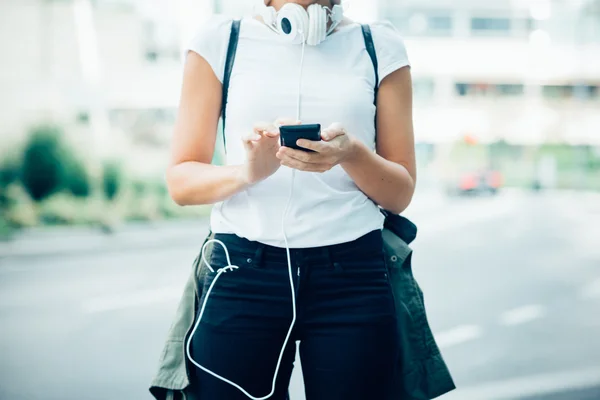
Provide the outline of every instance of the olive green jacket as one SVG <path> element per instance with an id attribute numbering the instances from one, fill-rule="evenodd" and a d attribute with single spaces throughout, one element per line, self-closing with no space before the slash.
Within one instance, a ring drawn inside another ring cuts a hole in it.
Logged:
<path id="1" fill-rule="evenodd" d="M 416 227 L 407 219 L 399 216 L 386 214 L 386 221 L 383 233 L 385 255 L 395 299 L 401 354 L 399 360 L 399 373 L 395 382 L 395 389 L 392 400 L 430 400 L 455 389 L 455 385 L 436 343 L 427 319 L 422 291 L 413 276 L 411 262 L 412 250 L 408 245 L 416 237 Z M 185 390 L 190 384 L 189 371 L 191 366 L 185 355 L 185 344 L 187 336 L 194 324 L 201 295 L 201 283 L 206 270 L 199 255 L 193 264 L 192 273 L 186 285 L 179 305 L 160 358 L 157 372 L 151 384 L 150 391 L 157 400 L 186 400 Z M 211 251 L 211 246 L 207 246 L 207 252 Z"/>

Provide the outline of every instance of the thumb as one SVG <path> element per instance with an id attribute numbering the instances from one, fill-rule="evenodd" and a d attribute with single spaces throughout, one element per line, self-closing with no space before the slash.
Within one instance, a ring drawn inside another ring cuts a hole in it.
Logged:
<path id="1" fill-rule="evenodd" d="M 342 136 L 346 134 L 345 130 L 341 124 L 339 123 L 334 123 L 324 130 L 323 131 L 321 135 L 323 140 L 328 141 L 329 141 L 339 136 Z"/>

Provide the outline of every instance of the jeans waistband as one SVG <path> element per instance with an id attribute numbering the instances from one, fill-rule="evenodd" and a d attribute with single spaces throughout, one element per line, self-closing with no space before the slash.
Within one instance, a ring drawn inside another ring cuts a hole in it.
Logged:
<path id="1" fill-rule="evenodd" d="M 291 248 L 290 251 L 291 258 L 300 259 L 305 262 L 333 262 L 338 260 L 351 259 L 382 253 L 383 245 L 381 230 L 374 230 L 353 241 L 332 245 L 308 248 Z M 247 258 L 254 260 L 254 263 L 262 263 L 262 261 L 277 262 L 285 262 L 287 258 L 286 248 L 275 247 L 243 238 L 233 234 L 215 234 L 214 239 L 221 241 L 226 245 L 230 254 L 242 255 Z"/>

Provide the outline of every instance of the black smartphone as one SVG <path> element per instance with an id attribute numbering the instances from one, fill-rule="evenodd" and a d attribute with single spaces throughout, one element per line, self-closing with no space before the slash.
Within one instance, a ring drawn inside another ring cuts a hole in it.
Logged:
<path id="1" fill-rule="evenodd" d="M 280 126 L 280 139 L 281 145 L 287 147 L 299 150 L 312 152 L 312 150 L 299 147 L 296 143 L 298 139 L 305 139 L 315 141 L 321 141 L 321 124 L 306 124 L 304 125 L 288 125 Z"/>

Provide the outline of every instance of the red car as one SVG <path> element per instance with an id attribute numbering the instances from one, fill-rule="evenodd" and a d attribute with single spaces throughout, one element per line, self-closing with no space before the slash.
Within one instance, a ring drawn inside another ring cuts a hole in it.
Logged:
<path id="1" fill-rule="evenodd" d="M 460 195 L 469 194 L 496 194 L 503 185 L 503 177 L 501 173 L 497 171 L 484 171 L 482 172 L 467 172 L 460 175 L 456 184 L 449 188 L 450 191 Z"/>

